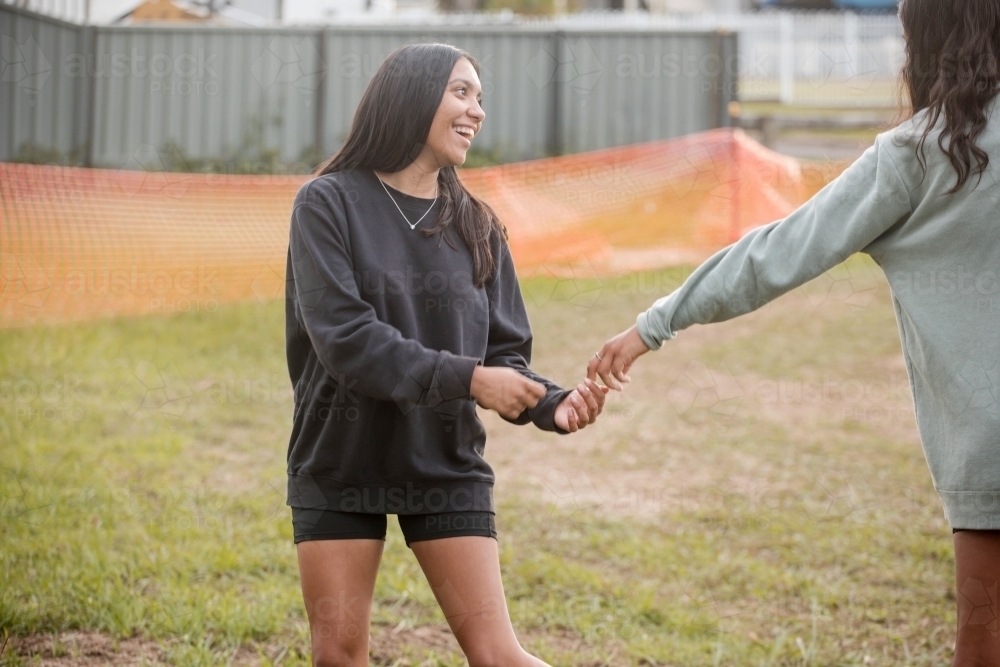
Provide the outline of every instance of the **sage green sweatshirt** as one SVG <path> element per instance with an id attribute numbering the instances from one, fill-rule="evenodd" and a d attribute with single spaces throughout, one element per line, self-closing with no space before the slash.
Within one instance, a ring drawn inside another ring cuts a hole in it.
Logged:
<path id="1" fill-rule="evenodd" d="M 689 325 L 724 321 L 749 312 L 820 275 L 858 251 L 869 255 L 884 270 L 891 290 L 923 448 L 947 518 L 954 529 L 1000 529 L 1000 212 L 1000 124 L 994 100 L 988 109 L 989 124 L 977 143 L 991 158 L 983 178 L 974 175 L 957 194 L 946 194 L 956 184 L 956 172 L 938 144 L 942 123 L 938 123 L 925 141 L 926 174 L 918 163 L 916 146 L 926 122 L 925 112 L 879 136 L 872 147 L 834 181 L 787 218 L 753 230 L 700 265 L 678 290 L 660 299 L 637 318 L 638 333 L 654 351 Z"/>

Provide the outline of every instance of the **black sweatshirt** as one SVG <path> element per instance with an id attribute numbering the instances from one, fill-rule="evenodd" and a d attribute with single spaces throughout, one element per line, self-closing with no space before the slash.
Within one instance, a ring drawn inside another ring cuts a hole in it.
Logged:
<path id="1" fill-rule="evenodd" d="M 474 287 L 472 255 L 454 230 L 447 230 L 454 248 L 438 236 L 426 237 L 421 230 L 436 224 L 440 200 L 413 231 L 373 172 L 362 170 L 320 176 L 303 185 L 296 197 L 291 219 L 286 292 L 286 353 L 294 395 L 294 418 L 288 453 L 288 505 L 368 513 L 421 514 L 454 511 L 493 511 L 493 471 L 483 457 L 486 435 L 469 388 L 476 365 L 509 367 L 546 386 L 547 392 L 534 409 L 527 409 L 512 423 L 532 423 L 544 430 L 566 433 L 554 425 L 554 410 L 569 392 L 529 370 L 532 334 L 507 243 L 496 233 L 493 248 L 497 268 L 483 288 Z M 423 215 L 434 200 L 412 197 L 388 187 L 388 191 L 412 224 Z"/>

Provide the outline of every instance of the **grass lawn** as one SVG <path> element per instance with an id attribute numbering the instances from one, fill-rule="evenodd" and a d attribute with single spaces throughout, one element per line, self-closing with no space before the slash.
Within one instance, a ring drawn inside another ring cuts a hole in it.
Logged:
<path id="1" fill-rule="evenodd" d="M 693 329 L 637 362 L 628 391 L 611 397 L 602 422 L 574 436 L 558 437 L 481 413 L 490 436 L 486 455 L 496 469 L 502 567 L 514 622 L 524 645 L 554 665 L 770 666 L 943 665 L 950 661 L 955 624 L 951 538 L 920 449 L 887 286 L 870 260 L 858 258 L 744 319 Z M 225 305 L 216 311 L 0 331 L 0 639 L 3 665 L 178 664 L 308 665 L 308 640 L 284 491 L 284 466 L 292 404 L 283 351 L 283 303 Z M 577 382 L 590 355 L 652 302 L 678 284 L 687 271 L 674 269 L 601 281 L 531 279 L 522 285 L 536 336 L 534 368 L 562 383 Z M 371 661 L 379 665 L 460 665 L 465 663 L 394 520 L 376 590 Z"/>

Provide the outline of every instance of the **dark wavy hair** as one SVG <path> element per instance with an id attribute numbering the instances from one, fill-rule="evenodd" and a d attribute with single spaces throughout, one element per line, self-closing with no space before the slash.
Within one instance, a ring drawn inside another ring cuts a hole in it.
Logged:
<path id="1" fill-rule="evenodd" d="M 454 66 L 459 58 L 466 58 L 478 74 L 480 70 L 479 62 L 465 51 L 447 44 L 427 43 L 400 47 L 386 58 L 368 85 L 358 106 L 346 142 L 336 154 L 316 169 L 315 176 L 364 168 L 390 173 L 398 172 L 411 164 L 422 151 Z M 491 207 L 468 191 L 459 178 L 454 165 L 439 169 L 438 183 L 442 207 L 436 226 L 421 231 L 428 236 L 438 234 L 455 248 L 447 232 L 453 228 L 471 252 L 473 261 L 475 285 L 482 287 L 493 274 L 497 260 L 493 255 L 491 244 L 496 233 L 507 239 L 506 230 Z"/>
<path id="2" fill-rule="evenodd" d="M 903 89 L 908 93 L 912 115 L 927 109 L 926 125 L 918 145 L 918 159 L 926 174 L 925 142 L 933 127 L 942 119 L 945 125 L 937 143 L 957 172 L 957 182 L 949 194 L 957 193 L 973 175 L 981 176 L 989 164 L 989 156 L 977 143 L 987 124 L 986 107 L 997 94 L 1000 86 L 1000 0 L 903 0 L 898 11 L 906 39 L 906 61 L 902 71 Z"/>

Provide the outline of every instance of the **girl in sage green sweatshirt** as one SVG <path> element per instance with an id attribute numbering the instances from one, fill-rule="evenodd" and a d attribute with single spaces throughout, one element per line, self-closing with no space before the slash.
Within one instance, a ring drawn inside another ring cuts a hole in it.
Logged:
<path id="1" fill-rule="evenodd" d="M 1000 665 L 998 582 L 1000 575 L 1000 117 L 995 99 L 1000 88 L 1000 0 L 904 0 L 900 9 L 908 50 L 902 79 L 912 101 L 912 118 L 878 137 L 873 146 L 834 182 L 785 219 L 753 230 L 703 263 L 679 288 L 639 315 L 635 326 L 607 342 L 589 363 L 588 374 L 617 389 L 637 356 L 660 347 L 687 326 L 724 321 L 749 312 L 825 272 L 859 251 L 869 255 L 885 272 L 890 287 L 914 402 L 918 429 L 935 486 L 955 535 L 959 624 L 954 665 Z"/>

